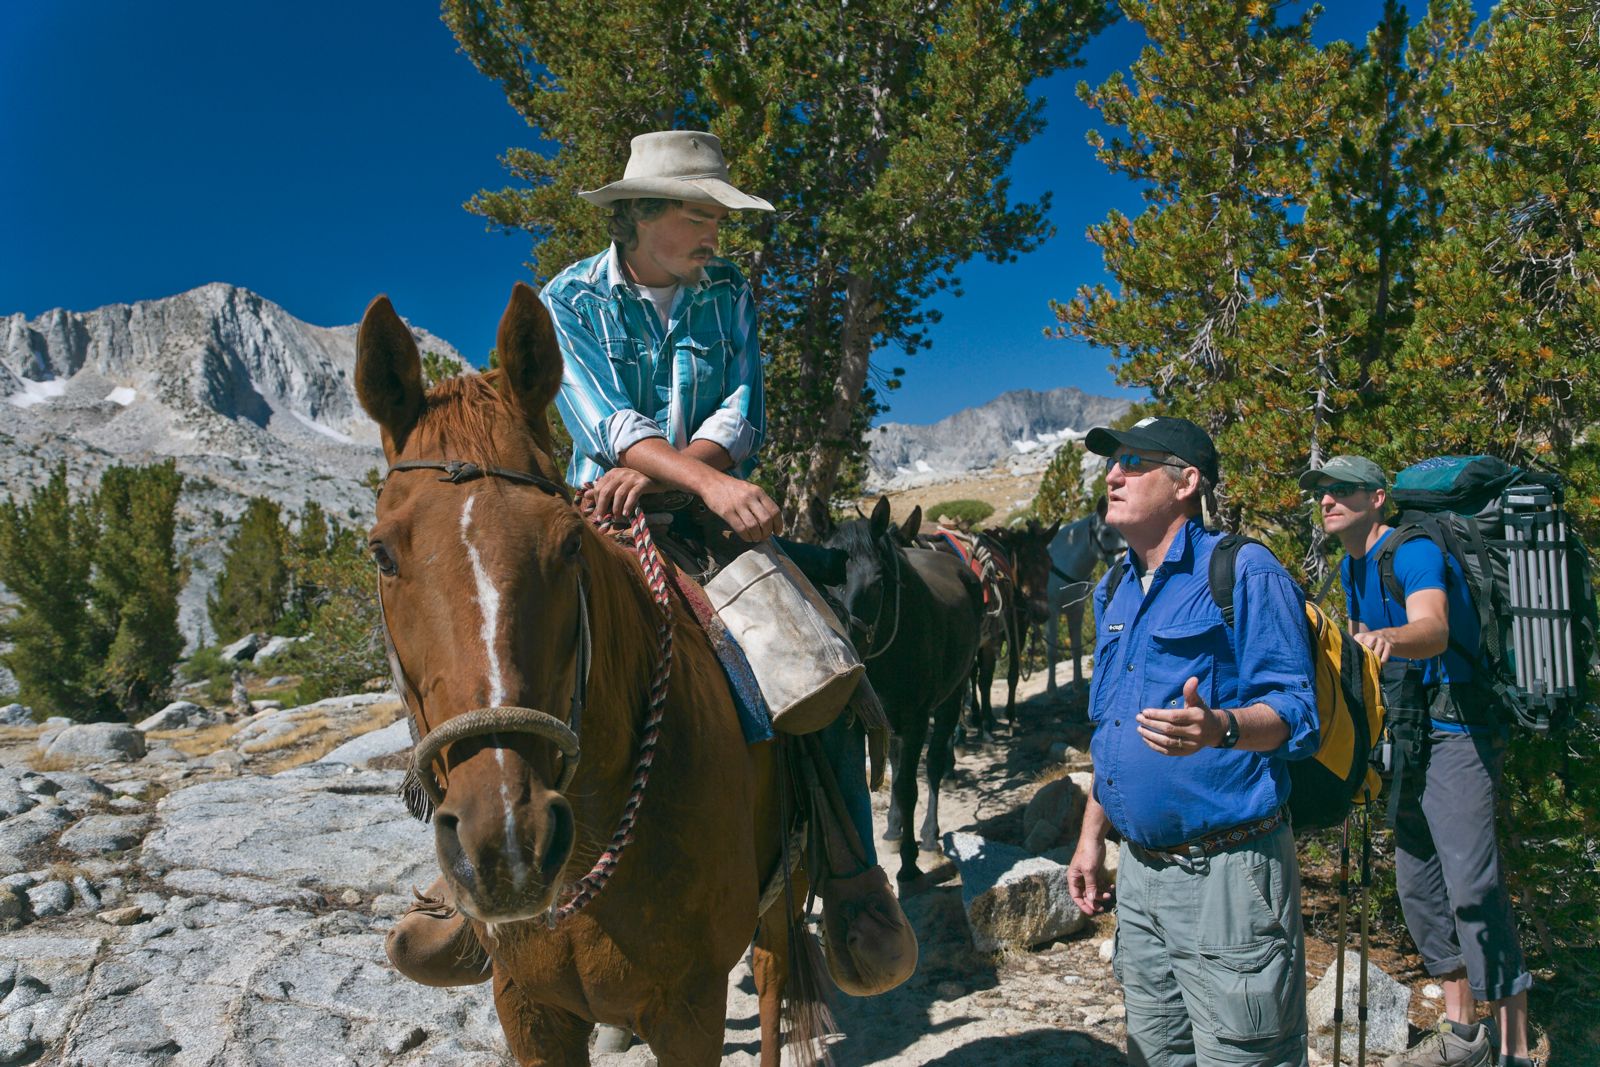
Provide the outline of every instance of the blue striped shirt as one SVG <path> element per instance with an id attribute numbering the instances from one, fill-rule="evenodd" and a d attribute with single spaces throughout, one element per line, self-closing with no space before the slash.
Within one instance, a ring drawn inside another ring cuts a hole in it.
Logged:
<path id="1" fill-rule="evenodd" d="M 723 447 L 733 460 L 732 474 L 749 474 L 765 433 L 765 412 L 757 322 L 750 287 L 733 263 L 713 257 L 698 281 L 680 286 L 664 328 L 649 295 L 629 281 L 614 244 L 607 251 L 573 264 L 545 285 L 540 297 L 552 316 L 566 368 L 556 406 L 575 444 L 566 479 L 575 486 L 585 485 L 621 463 L 619 457 L 640 440 L 659 436 L 680 450 L 693 440 L 709 440 Z"/>

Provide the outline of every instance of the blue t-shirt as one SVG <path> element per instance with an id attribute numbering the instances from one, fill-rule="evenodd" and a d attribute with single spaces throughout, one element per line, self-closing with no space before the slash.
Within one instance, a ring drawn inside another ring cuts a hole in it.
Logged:
<path id="1" fill-rule="evenodd" d="M 1444 554 L 1428 537 L 1415 537 L 1395 551 L 1393 561 L 1395 578 L 1406 596 L 1425 590 L 1440 589 L 1446 593 L 1451 644 L 1442 655 L 1423 661 L 1423 683 L 1430 686 L 1440 681 L 1462 684 L 1473 680 L 1480 643 L 1480 621 L 1458 561 Z M 1347 556 L 1341 561 L 1340 574 L 1351 618 L 1372 631 L 1407 624 L 1404 600 L 1396 602 L 1383 582 L 1375 558 L 1394 530 L 1386 531 L 1363 558 Z M 1433 720 L 1437 728 L 1455 731 L 1465 730 L 1464 726 Z M 1471 659 L 1461 654 L 1456 646 L 1469 651 Z M 1392 657 L 1405 663 L 1404 657 Z"/>

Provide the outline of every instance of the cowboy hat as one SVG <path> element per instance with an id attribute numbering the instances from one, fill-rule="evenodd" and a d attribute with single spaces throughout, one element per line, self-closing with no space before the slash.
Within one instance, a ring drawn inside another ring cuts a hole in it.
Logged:
<path id="1" fill-rule="evenodd" d="M 743 193 L 732 185 L 717 136 L 696 131 L 664 131 L 638 135 L 632 139 L 630 156 L 623 179 L 593 191 L 584 191 L 577 194 L 590 203 L 605 207 L 622 199 L 659 198 L 716 203 L 731 209 L 773 210 L 772 205 L 763 199 Z"/>

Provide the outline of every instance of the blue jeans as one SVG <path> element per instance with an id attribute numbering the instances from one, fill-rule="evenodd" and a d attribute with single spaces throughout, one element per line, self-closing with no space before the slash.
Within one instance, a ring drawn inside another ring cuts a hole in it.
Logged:
<path id="1" fill-rule="evenodd" d="M 865 732 L 854 714 L 847 710 L 817 734 L 865 853 L 868 864 L 877 864 L 869 791 L 866 775 L 864 750 Z"/>

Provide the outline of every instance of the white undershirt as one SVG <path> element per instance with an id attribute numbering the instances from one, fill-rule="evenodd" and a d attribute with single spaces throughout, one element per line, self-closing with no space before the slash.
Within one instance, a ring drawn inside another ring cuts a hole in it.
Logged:
<path id="1" fill-rule="evenodd" d="M 659 287 L 639 284 L 640 289 L 648 295 L 653 304 L 664 329 L 667 327 L 671 310 L 680 286 L 676 283 L 672 285 Z"/>

